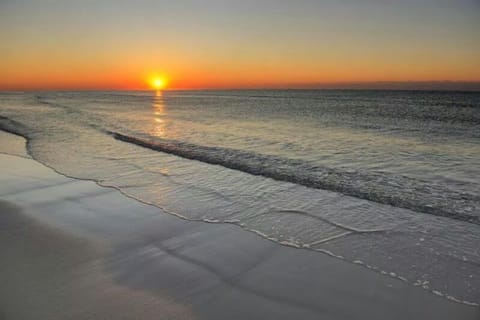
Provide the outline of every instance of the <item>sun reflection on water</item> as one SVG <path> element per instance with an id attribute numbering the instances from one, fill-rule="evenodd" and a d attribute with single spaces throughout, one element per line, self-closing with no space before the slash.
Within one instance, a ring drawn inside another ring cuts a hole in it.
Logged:
<path id="1" fill-rule="evenodd" d="M 162 91 L 158 90 L 153 98 L 152 108 L 153 110 L 153 119 L 151 128 L 150 135 L 158 137 L 166 137 L 166 124 L 164 118 L 166 114 L 165 106 Z"/>

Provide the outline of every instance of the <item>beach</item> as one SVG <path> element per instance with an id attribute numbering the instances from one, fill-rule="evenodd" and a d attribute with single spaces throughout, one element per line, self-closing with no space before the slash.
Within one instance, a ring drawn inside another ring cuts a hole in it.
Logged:
<path id="1" fill-rule="evenodd" d="M 314 251 L 283 246 L 233 225 L 188 221 L 167 213 L 158 208 L 127 197 L 116 189 L 102 187 L 91 181 L 74 179 L 61 175 L 27 156 L 23 138 L 2 132 L 0 163 L 2 170 L 0 177 L 1 220 L 0 225 L 0 319 L 375 319 L 479 319 L 479 307 L 458 303 L 378 272 Z"/>

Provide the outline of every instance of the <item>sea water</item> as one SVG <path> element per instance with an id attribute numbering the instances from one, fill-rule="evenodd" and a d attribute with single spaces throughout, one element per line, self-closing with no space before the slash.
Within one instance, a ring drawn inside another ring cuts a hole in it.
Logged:
<path id="1" fill-rule="evenodd" d="M 127 195 L 157 206 L 181 218 L 209 223 L 231 223 L 281 244 L 329 254 L 408 282 L 454 300 L 475 304 L 480 303 L 480 93 L 454 92 L 316 90 L 241 90 L 237 91 L 168 91 L 160 92 L 134 91 L 96 92 L 13 92 L 0 94 L 0 128 L 25 136 L 28 140 L 29 151 L 34 158 L 68 176 L 96 180 L 99 184 L 117 188 Z"/>

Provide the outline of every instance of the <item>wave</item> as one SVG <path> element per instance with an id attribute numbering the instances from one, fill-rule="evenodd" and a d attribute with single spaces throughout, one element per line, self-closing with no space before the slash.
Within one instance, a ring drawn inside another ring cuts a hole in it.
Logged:
<path id="1" fill-rule="evenodd" d="M 21 123 L 6 117 L 0 115 L 0 130 L 2 130 L 10 133 L 13 134 L 24 137 L 24 138 L 28 139 L 26 127 L 22 124 Z"/>
<path id="2" fill-rule="evenodd" d="M 403 176 L 392 176 L 377 172 L 369 172 L 347 171 L 314 165 L 306 161 L 256 153 L 234 149 L 199 145 L 180 141 L 162 139 L 150 137 L 146 139 L 111 131 L 105 131 L 115 139 L 153 150 L 171 154 L 185 158 L 199 161 L 274 179 L 302 185 L 312 188 L 327 190 L 379 203 L 412 210 L 428 214 L 445 217 L 480 225 L 480 196 L 470 193 L 457 191 L 444 184 L 434 184 Z"/>
<path id="3" fill-rule="evenodd" d="M 301 159 L 292 159 L 229 148 L 199 145 L 181 141 L 163 139 L 146 136 L 127 135 L 120 132 L 104 130 L 96 126 L 95 129 L 110 135 L 117 140 L 153 150 L 207 163 L 221 166 L 255 175 L 267 177 L 276 180 L 290 182 L 308 187 L 336 192 L 362 199 L 433 215 L 446 217 L 475 224 L 480 226 L 480 197 L 478 193 L 461 191 L 445 183 L 433 183 L 404 176 L 395 176 L 379 172 L 354 171 L 320 166 Z M 29 131 L 23 124 L 0 115 L 0 129 L 28 138 Z"/>

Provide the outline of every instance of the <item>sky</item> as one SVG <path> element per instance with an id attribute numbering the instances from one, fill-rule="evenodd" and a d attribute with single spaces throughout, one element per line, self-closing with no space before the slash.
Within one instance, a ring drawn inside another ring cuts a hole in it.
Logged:
<path id="1" fill-rule="evenodd" d="M 475 86 L 480 83 L 480 0 L 255 0 L 180 0 L 174 1 L 130 0 L 0 0 L 0 89 L 146 89 L 152 76 L 158 75 L 167 79 L 169 88 L 187 89 L 202 88 L 296 88 L 402 86 Z"/>

